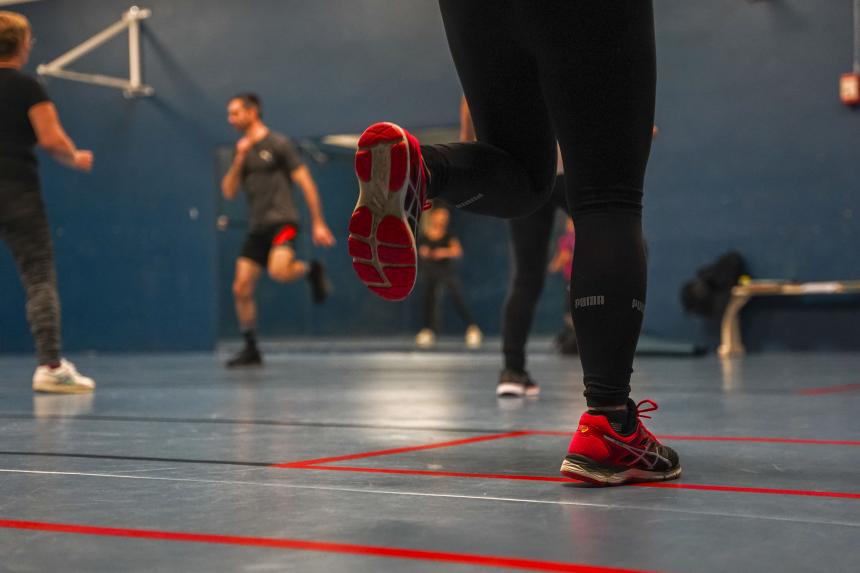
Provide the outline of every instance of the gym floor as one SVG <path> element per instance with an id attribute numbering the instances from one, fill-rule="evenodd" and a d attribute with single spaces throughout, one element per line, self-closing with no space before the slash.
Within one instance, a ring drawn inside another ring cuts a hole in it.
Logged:
<path id="1" fill-rule="evenodd" d="M 93 396 L 33 395 L 28 385 L 34 363 L 30 356 L 0 356 L 0 556 L 0 571 L 450 571 L 715 572 L 754 570 L 856 572 L 860 566 L 860 354 L 762 354 L 724 363 L 716 358 L 638 358 L 634 378 L 634 399 L 653 398 L 661 407 L 646 424 L 680 453 L 685 474 L 676 482 L 609 488 L 587 486 L 561 477 L 558 470 L 583 406 L 579 361 L 538 351 L 529 366 L 542 388 L 540 399 L 497 400 L 493 394 L 500 361 L 494 352 L 397 352 L 371 345 L 332 348 L 270 347 L 264 369 L 227 372 L 221 363 L 228 353 L 71 356 L 100 385 Z"/>

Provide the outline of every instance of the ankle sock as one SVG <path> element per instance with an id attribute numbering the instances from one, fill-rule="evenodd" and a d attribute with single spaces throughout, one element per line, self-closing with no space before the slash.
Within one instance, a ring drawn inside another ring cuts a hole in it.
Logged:
<path id="1" fill-rule="evenodd" d="M 252 349 L 256 349 L 257 342 L 255 329 L 247 329 L 242 331 L 242 335 L 245 341 L 246 347 Z"/>
<path id="2" fill-rule="evenodd" d="M 629 398 L 626 407 L 622 409 L 615 407 L 596 407 L 587 409 L 589 413 L 595 415 L 601 415 L 606 417 L 613 430 L 622 435 L 628 435 L 635 430 L 638 418 L 635 404 Z"/>

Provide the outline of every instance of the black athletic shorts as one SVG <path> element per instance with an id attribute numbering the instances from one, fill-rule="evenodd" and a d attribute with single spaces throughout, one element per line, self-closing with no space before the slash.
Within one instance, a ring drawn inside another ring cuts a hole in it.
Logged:
<path id="1" fill-rule="evenodd" d="M 257 263 L 263 267 L 268 265 L 269 254 L 272 248 L 282 246 L 288 246 L 293 248 L 293 242 L 298 233 L 298 225 L 294 224 L 284 224 L 271 227 L 265 230 L 252 231 L 247 235 L 239 257 L 247 258 Z"/>

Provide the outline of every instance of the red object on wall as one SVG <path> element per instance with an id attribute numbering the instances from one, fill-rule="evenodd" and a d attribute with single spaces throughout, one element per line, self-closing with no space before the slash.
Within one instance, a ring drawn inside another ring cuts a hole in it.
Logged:
<path id="1" fill-rule="evenodd" d="M 860 104 L 860 74 L 854 73 L 846 73 L 841 76 L 840 85 L 840 96 L 843 103 L 847 105 L 854 106 Z"/>

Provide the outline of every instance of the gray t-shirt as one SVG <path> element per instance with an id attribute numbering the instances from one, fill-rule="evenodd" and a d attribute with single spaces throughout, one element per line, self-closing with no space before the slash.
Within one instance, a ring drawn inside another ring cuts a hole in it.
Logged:
<path id="1" fill-rule="evenodd" d="M 289 138 L 281 134 L 270 131 L 263 139 L 254 145 L 246 157 L 241 174 L 241 181 L 248 200 L 250 231 L 265 230 L 274 226 L 290 223 L 297 224 L 299 220 L 299 214 L 294 201 L 292 184 L 290 173 L 301 166 L 303 162 L 295 146 Z"/>

